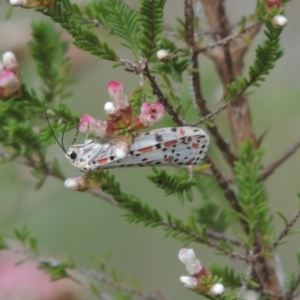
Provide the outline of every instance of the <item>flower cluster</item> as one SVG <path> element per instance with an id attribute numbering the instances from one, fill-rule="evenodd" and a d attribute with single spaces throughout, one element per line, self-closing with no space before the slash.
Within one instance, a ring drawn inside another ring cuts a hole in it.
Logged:
<path id="1" fill-rule="evenodd" d="M 19 75 L 18 64 L 15 56 L 12 52 L 7 52 L 3 53 L 2 60 L 0 60 L 0 99 L 2 99 L 6 97 L 12 96 L 14 97 L 19 96 L 20 92 L 20 86 Z"/>
<path id="2" fill-rule="evenodd" d="M 220 283 L 215 280 L 201 264 L 199 260 L 196 257 L 193 249 L 182 248 L 179 252 L 178 256 L 180 261 L 184 263 L 187 271 L 190 276 L 181 276 L 180 279 L 181 283 L 187 288 L 204 294 L 208 294 L 213 297 L 221 296 L 224 292 L 224 286 Z"/>
<path id="3" fill-rule="evenodd" d="M 96 138 L 100 138 L 106 140 L 113 138 L 117 138 L 116 145 L 116 156 L 121 159 L 126 157 L 134 138 L 140 130 L 148 127 L 163 119 L 164 109 L 163 104 L 157 103 L 153 104 L 143 103 L 141 107 L 141 112 L 139 116 L 134 116 L 133 108 L 127 97 L 124 93 L 122 83 L 115 81 L 111 81 L 107 87 L 109 95 L 111 100 L 104 105 L 104 109 L 107 116 L 107 121 L 98 120 L 89 115 L 83 115 L 80 120 L 79 131 L 83 133 L 92 133 Z"/>

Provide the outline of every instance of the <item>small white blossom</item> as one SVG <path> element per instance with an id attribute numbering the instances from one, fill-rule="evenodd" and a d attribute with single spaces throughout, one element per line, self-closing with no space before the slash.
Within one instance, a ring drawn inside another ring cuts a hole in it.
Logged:
<path id="1" fill-rule="evenodd" d="M 287 25 L 288 23 L 288 21 L 286 17 L 282 15 L 276 15 L 271 21 L 273 26 L 276 28 L 281 28 Z"/>
<path id="2" fill-rule="evenodd" d="M 197 279 L 189 276 L 181 276 L 180 278 L 180 282 L 182 283 L 184 287 L 191 289 L 195 289 L 197 286 Z"/>
<path id="3" fill-rule="evenodd" d="M 82 177 L 79 177 L 75 178 L 70 178 L 66 179 L 64 183 L 65 187 L 72 189 L 77 190 L 81 188 L 85 185 L 85 182 L 83 178 Z"/>
<path id="4" fill-rule="evenodd" d="M 28 1 L 24 0 L 10 0 L 10 4 L 14 6 L 22 6 L 26 5 L 26 2 Z"/>
<path id="5" fill-rule="evenodd" d="M 107 115 L 109 115 L 113 114 L 117 112 L 117 108 L 115 106 L 112 102 L 106 102 L 104 108 L 105 111 Z"/>
<path id="6" fill-rule="evenodd" d="M 200 262 L 196 257 L 193 249 L 182 248 L 179 252 L 178 256 L 180 261 L 184 263 L 186 267 L 188 274 L 193 275 L 198 273 L 202 270 L 202 266 Z"/>
<path id="7" fill-rule="evenodd" d="M 222 295 L 224 293 L 225 289 L 223 285 L 224 284 L 218 283 L 212 285 L 209 292 L 211 296 L 215 296 L 214 297 Z"/>
<path id="8" fill-rule="evenodd" d="M 156 54 L 157 59 L 164 62 L 164 61 L 168 61 L 172 59 L 172 55 L 168 50 L 164 49 L 161 49 L 157 51 Z"/>
<path id="9" fill-rule="evenodd" d="M 6 70 L 10 70 L 14 72 L 17 71 L 18 67 L 18 63 L 16 58 L 13 52 L 7 51 L 2 56 L 2 61 L 4 66 Z"/>

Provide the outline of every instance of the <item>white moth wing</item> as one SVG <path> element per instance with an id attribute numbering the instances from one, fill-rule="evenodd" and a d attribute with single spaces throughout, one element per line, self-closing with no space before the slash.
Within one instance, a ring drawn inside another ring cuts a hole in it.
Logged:
<path id="1" fill-rule="evenodd" d="M 143 166 L 166 165 L 186 165 L 199 164 L 204 157 L 209 143 L 209 138 L 205 132 L 199 128 L 184 126 L 186 127 L 169 128 L 157 129 L 140 135 L 136 137 L 127 156 L 123 159 L 116 158 L 116 145 L 112 143 L 100 144 L 88 139 L 84 144 L 76 145 L 71 146 L 67 153 L 67 157 L 72 164 L 78 169 L 84 172 L 105 169 L 129 166 Z M 71 156 L 72 152 L 76 152 L 76 158 L 73 160 Z"/>

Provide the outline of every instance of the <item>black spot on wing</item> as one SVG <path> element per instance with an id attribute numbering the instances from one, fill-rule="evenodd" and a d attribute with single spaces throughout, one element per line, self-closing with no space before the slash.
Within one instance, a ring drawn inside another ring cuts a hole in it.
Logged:
<path id="1" fill-rule="evenodd" d="M 157 142 L 162 142 L 163 140 L 162 135 L 157 135 L 156 134 L 155 139 Z"/>
<path id="2" fill-rule="evenodd" d="M 113 161 L 115 157 L 116 156 L 110 156 L 110 160 Z"/>
<path id="3" fill-rule="evenodd" d="M 161 144 L 157 144 L 155 147 L 157 148 L 155 149 L 160 149 L 161 148 Z"/>
<path id="4" fill-rule="evenodd" d="M 173 132 L 177 132 L 177 128 L 175 127 L 173 128 L 171 128 L 172 133 Z"/>

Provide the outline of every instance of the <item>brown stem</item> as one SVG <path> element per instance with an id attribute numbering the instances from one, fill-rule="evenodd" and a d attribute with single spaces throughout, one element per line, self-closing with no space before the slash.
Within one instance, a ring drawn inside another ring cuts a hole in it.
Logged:
<path id="1" fill-rule="evenodd" d="M 144 73 L 145 75 L 149 80 L 153 90 L 153 94 L 157 96 L 158 98 L 158 102 L 162 104 L 173 120 L 175 124 L 179 125 L 177 126 L 182 126 L 186 124 L 185 120 L 175 112 L 174 108 L 172 106 L 168 101 L 168 100 L 164 95 L 158 85 L 153 76 L 151 75 L 147 66 L 145 66 Z"/>

